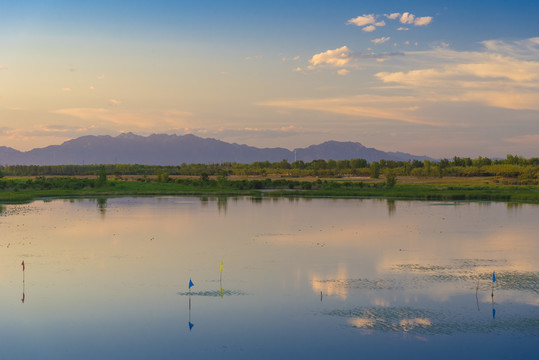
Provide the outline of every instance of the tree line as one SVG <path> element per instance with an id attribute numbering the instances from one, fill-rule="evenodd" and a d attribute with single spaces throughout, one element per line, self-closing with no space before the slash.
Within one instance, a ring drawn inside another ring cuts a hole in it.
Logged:
<path id="1" fill-rule="evenodd" d="M 523 181 L 537 181 L 539 170 L 539 158 L 526 158 L 514 155 L 508 155 L 505 159 L 490 159 L 485 157 L 471 158 L 461 158 L 456 156 L 451 159 L 442 159 L 438 161 L 424 160 L 425 161 L 413 160 L 404 161 L 382 160 L 370 162 L 364 159 L 336 160 L 314 160 L 310 162 L 298 161 L 290 162 L 283 160 L 279 162 L 259 161 L 247 164 L 242 163 L 228 162 L 212 164 L 182 164 L 178 166 L 143 165 L 137 164 L 79 165 L 12 165 L 0 166 L 0 176 L 95 176 L 101 172 L 105 172 L 109 176 L 121 177 L 127 175 L 154 176 L 161 182 L 166 182 L 169 175 L 210 176 L 227 176 L 231 175 L 254 176 L 279 175 L 289 177 L 302 177 L 307 176 L 328 177 L 367 176 L 371 178 L 400 176 L 432 177 L 455 176 L 459 177 L 472 176 L 496 176 L 510 178 L 517 178 Z"/>

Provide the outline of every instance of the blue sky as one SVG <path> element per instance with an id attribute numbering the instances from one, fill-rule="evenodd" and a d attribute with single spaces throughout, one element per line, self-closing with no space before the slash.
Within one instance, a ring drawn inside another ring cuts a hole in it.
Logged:
<path id="1" fill-rule="evenodd" d="M 539 27 L 536 17 L 539 12 L 539 1 L 462 1 L 196 1 L 23 1 L 1 3 L 0 23 L 0 144 L 22 150 L 54 144 L 85 135 L 114 135 L 129 131 L 144 135 L 154 133 L 192 134 L 257 146 L 280 146 L 292 149 L 329 140 L 358 141 L 369 147 L 441 157 L 464 156 L 504 156 L 509 153 L 530 157 L 539 155 Z"/>

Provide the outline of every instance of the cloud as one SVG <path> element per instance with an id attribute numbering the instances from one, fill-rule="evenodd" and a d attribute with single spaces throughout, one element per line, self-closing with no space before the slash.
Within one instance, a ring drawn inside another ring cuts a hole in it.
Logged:
<path id="1" fill-rule="evenodd" d="M 375 21 L 378 15 L 370 14 L 365 14 L 349 20 L 345 23 L 348 25 L 352 24 L 362 28 L 363 26 L 362 30 L 366 32 L 373 32 L 377 26 L 381 27 L 386 25 L 385 21 Z"/>
<path id="2" fill-rule="evenodd" d="M 325 66 L 338 67 L 358 67 L 359 65 L 357 61 L 360 59 L 372 59 L 377 60 L 381 59 L 386 60 L 389 58 L 397 56 L 404 56 L 404 53 L 400 52 L 396 52 L 374 53 L 375 52 L 366 53 L 352 52 L 346 45 L 340 48 L 323 52 L 315 55 L 309 60 L 310 64 L 307 69 L 313 70 L 319 67 Z M 383 40 L 377 39 L 381 42 Z M 295 70 L 298 71 L 299 67 Z"/>
<path id="3" fill-rule="evenodd" d="M 376 44 L 381 44 L 386 42 L 390 40 L 390 37 L 383 37 L 379 38 L 371 40 L 371 42 L 372 42 Z"/>
<path id="4" fill-rule="evenodd" d="M 488 40 L 481 43 L 485 48 L 486 50 L 507 56 L 517 56 L 520 58 L 530 60 L 536 60 L 539 56 L 539 37 L 534 37 L 536 38 L 532 38 L 514 41 L 509 43 L 504 41 L 498 40 Z"/>
<path id="5" fill-rule="evenodd" d="M 0 66 L 0 70 L 4 70 L 8 68 L 5 66 Z"/>
<path id="6" fill-rule="evenodd" d="M 433 19 L 431 16 L 420 17 L 416 17 L 415 15 L 408 12 L 404 12 L 400 17 L 399 21 L 403 24 L 411 24 L 415 26 L 425 26 L 431 23 Z"/>
<path id="7" fill-rule="evenodd" d="M 262 55 L 256 55 L 254 56 L 248 56 L 244 58 L 245 61 L 249 61 L 262 59 Z"/>
<path id="8" fill-rule="evenodd" d="M 412 24 L 414 23 L 415 15 L 412 14 L 408 12 L 406 12 L 402 14 L 399 20 L 402 24 Z"/>
<path id="9" fill-rule="evenodd" d="M 376 26 L 372 25 L 371 25 L 364 27 L 362 30 L 366 32 L 374 32 L 372 31 L 376 30 Z"/>
<path id="10" fill-rule="evenodd" d="M 488 106 L 516 110 L 539 110 L 539 60 L 530 60 L 536 48 L 531 45 L 526 53 L 514 53 L 512 56 L 498 53 L 492 50 L 507 50 L 516 47 L 520 49 L 526 48 L 523 44 L 533 45 L 534 41 L 528 42 L 521 41 L 517 43 L 489 42 L 482 51 L 458 51 L 445 47 L 441 47 L 422 52 L 408 53 L 414 57 L 416 64 L 424 64 L 425 67 L 407 71 L 375 73 L 375 77 L 387 84 L 400 86 L 416 92 L 418 96 L 428 96 L 438 101 L 461 102 L 474 102 Z"/>
<path id="11" fill-rule="evenodd" d="M 427 16 L 419 17 L 409 12 L 402 13 L 394 13 L 381 15 L 369 14 L 364 14 L 355 18 L 348 20 L 346 24 L 348 25 L 352 24 L 362 28 L 363 26 L 362 30 L 366 32 L 371 32 L 375 31 L 377 27 L 385 26 L 386 24 L 385 20 L 377 21 L 376 19 L 381 16 L 385 16 L 389 20 L 397 20 L 402 24 L 418 26 L 424 26 L 428 25 L 432 22 L 433 18 L 432 16 Z M 405 27 L 400 27 L 396 29 L 400 31 L 409 30 Z"/>
<path id="12" fill-rule="evenodd" d="M 349 70 L 345 69 L 340 69 L 337 71 L 338 75 L 344 76 L 348 74 L 349 72 Z"/>
<path id="13" fill-rule="evenodd" d="M 184 126 L 187 120 L 192 118 L 193 114 L 189 112 L 173 109 L 158 111 L 137 111 L 135 112 L 125 111 L 118 107 L 110 107 L 108 108 L 67 108 L 51 111 L 51 113 L 70 117 L 89 122 L 92 124 L 103 122 L 108 124 L 107 126 L 115 129 L 119 131 L 125 130 L 126 128 L 132 131 L 146 131 L 150 130 L 155 131 L 162 129 L 178 126 Z"/>
<path id="14" fill-rule="evenodd" d="M 359 66 L 357 62 L 358 59 L 386 59 L 397 56 L 404 56 L 404 53 L 400 52 L 380 53 L 365 53 L 353 52 L 346 46 L 332 50 L 329 50 L 315 55 L 309 60 L 310 64 L 308 68 L 310 71 L 322 66 L 341 67 L 357 67 Z"/>
<path id="15" fill-rule="evenodd" d="M 72 90 L 73 89 L 69 88 L 65 87 L 67 88 L 62 88 L 61 91 L 66 92 L 71 92 Z"/>
<path id="16" fill-rule="evenodd" d="M 120 105 L 121 102 L 119 100 L 115 99 L 109 99 L 109 105 L 113 106 L 117 106 Z"/>
<path id="17" fill-rule="evenodd" d="M 324 52 L 314 55 L 309 61 L 310 65 L 309 68 L 313 69 L 318 66 L 323 65 L 328 65 L 336 67 L 342 67 L 349 63 L 351 59 L 351 52 L 346 45 L 341 47 L 333 50 L 328 50 Z"/>
<path id="18" fill-rule="evenodd" d="M 100 75 L 96 78 L 99 80 L 103 80 L 105 77 L 105 75 L 103 74 Z"/>
<path id="19" fill-rule="evenodd" d="M 525 135 L 509 138 L 504 139 L 504 141 L 517 144 L 527 145 L 531 145 L 535 146 L 535 145 L 539 144 L 539 134 L 529 134 Z"/>
<path id="20" fill-rule="evenodd" d="M 297 61 L 300 59 L 300 56 L 296 56 L 292 58 L 292 60 Z"/>
<path id="21" fill-rule="evenodd" d="M 376 22 L 374 14 L 367 14 L 369 15 L 364 14 L 364 15 L 348 20 L 347 24 L 353 24 L 359 27 L 361 27 L 369 24 L 373 24 Z"/>
<path id="22" fill-rule="evenodd" d="M 411 106 L 409 104 L 417 101 L 416 97 L 408 96 L 389 96 L 367 95 L 355 95 L 355 96 L 336 98 L 279 100 L 260 103 L 257 105 L 303 110 L 325 112 L 348 116 L 359 119 L 381 119 L 398 121 L 408 123 L 436 126 L 440 125 L 433 121 L 425 119 L 416 114 L 418 106 Z"/>
<path id="23" fill-rule="evenodd" d="M 300 67 L 295 67 L 297 68 L 292 69 L 292 71 L 297 72 L 301 72 L 304 70 Z"/>
<path id="24" fill-rule="evenodd" d="M 415 19 L 414 24 L 416 26 L 425 26 L 431 23 L 432 21 L 432 17 L 428 16 L 426 17 L 420 17 Z"/>

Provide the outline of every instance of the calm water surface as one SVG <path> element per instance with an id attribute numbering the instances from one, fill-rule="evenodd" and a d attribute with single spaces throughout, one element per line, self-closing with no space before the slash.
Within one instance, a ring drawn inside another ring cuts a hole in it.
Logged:
<path id="1" fill-rule="evenodd" d="M 539 351 L 539 206 L 496 203 L 445 203 L 377 200 L 294 199 L 260 200 L 237 198 L 161 197 L 39 201 L 23 205 L 0 206 L 0 359 L 146 359 L 150 358 L 289 359 L 295 358 L 502 359 L 536 359 Z M 195 285 L 188 289 L 190 278 Z"/>

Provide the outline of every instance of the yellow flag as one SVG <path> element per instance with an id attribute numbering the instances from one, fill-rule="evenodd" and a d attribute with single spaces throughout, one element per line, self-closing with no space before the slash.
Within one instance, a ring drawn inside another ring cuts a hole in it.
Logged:
<path id="1" fill-rule="evenodd" d="M 224 271 L 223 270 L 223 262 L 222 260 L 220 267 L 220 272 Z"/>

